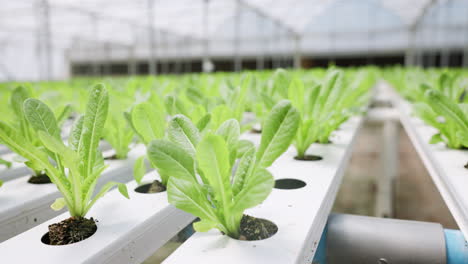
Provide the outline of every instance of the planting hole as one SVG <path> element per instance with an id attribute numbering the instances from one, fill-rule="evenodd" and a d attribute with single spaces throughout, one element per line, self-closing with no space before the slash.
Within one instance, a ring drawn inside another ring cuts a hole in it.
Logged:
<path id="1" fill-rule="evenodd" d="M 55 246 L 73 244 L 84 240 L 90 237 L 97 232 L 97 226 L 95 221 L 92 217 L 91 219 L 70 217 L 58 223 L 53 224 L 48 226 L 49 231 L 41 237 L 41 242 L 47 245 L 51 245 Z"/>
<path id="2" fill-rule="evenodd" d="M 321 156 L 315 155 L 305 155 L 304 157 L 300 157 L 296 156 L 294 158 L 295 160 L 306 161 L 319 161 L 323 159 Z"/>
<path id="3" fill-rule="evenodd" d="M 50 179 L 47 175 L 48 174 L 41 174 L 37 175 L 33 175 L 28 179 L 28 183 L 33 184 L 47 184 L 52 183 Z"/>
<path id="4" fill-rule="evenodd" d="M 286 178 L 288 179 L 279 179 L 275 181 L 275 185 L 274 188 L 279 189 L 286 189 L 286 190 L 303 188 L 307 184 L 303 181 L 301 180 Z"/>
<path id="5" fill-rule="evenodd" d="M 262 133 L 261 129 L 253 128 L 250 130 L 251 133 L 256 134 L 261 134 Z"/>
<path id="6" fill-rule="evenodd" d="M 270 221 L 265 219 L 253 217 L 248 215 L 244 214 L 241 221 L 240 229 L 240 233 L 239 240 L 249 241 L 253 241 L 266 239 L 271 237 L 277 233 L 278 229 L 277 225 Z"/>
<path id="7" fill-rule="evenodd" d="M 116 154 L 113 154 L 113 155 L 105 157 L 104 156 L 104 160 L 118 160 L 118 158 Z"/>
<path id="8" fill-rule="evenodd" d="M 166 187 L 158 180 L 156 180 L 151 183 L 145 184 L 144 184 L 134 189 L 136 190 L 133 191 L 140 193 L 148 194 L 164 192 L 166 191 Z"/>

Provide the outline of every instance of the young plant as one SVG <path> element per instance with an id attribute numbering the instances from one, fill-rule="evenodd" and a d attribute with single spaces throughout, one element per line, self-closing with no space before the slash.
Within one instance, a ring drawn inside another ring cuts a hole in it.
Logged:
<path id="1" fill-rule="evenodd" d="M 135 134 L 134 131 L 130 125 L 125 119 L 122 113 L 117 110 L 111 112 L 104 128 L 103 134 L 103 138 L 111 145 L 115 152 L 115 159 L 126 159 L 129 151 L 130 151 L 130 147 L 129 147 L 133 140 Z"/>
<path id="2" fill-rule="evenodd" d="M 254 99 L 253 100 L 251 107 L 259 124 L 263 124 L 263 121 L 271 110 L 276 104 L 279 101 L 287 97 L 288 93 L 288 88 L 291 81 L 291 78 L 286 70 L 282 69 L 277 69 L 270 77 L 269 79 L 264 82 L 260 82 L 256 81 L 255 86 L 256 84 L 257 89 L 251 89 L 250 97 Z"/>
<path id="3" fill-rule="evenodd" d="M 0 158 L 0 165 L 3 165 L 7 167 L 8 168 L 10 168 L 12 165 L 12 163 L 3 159 Z"/>
<path id="4" fill-rule="evenodd" d="M 0 140 L 11 149 L 26 159 L 37 168 L 44 170 L 61 193 L 63 197 L 57 199 L 51 207 L 57 211 L 66 206 L 72 218 L 83 219 L 97 200 L 113 187 L 117 185 L 120 192 L 128 199 L 128 193 L 124 184 L 115 182 L 109 182 L 93 197 L 94 190 L 99 178 L 106 167 L 103 160 L 102 154 L 98 148 L 99 143 L 107 116 L 108 108 L 108 94 L 103 85 L 96 85 L 91 91 L 85 114 L 75 123 L 68 141 L 68 146 L 65 145 L 60 136 L 60 129 L 57 125 L 57 121 L 51 109 L 44 103 L 36 99 L 27 99 L 24 103 L 25 116 L 29 126 L 38 132 L 38 137 L 44 147 L 38 147 L 34 145 L 22 134 L 16 129 L 0 121 Z"/>
<path id="5" fill-rule="evenodd" d="M 297 110 L 287 101 L 281 101 L 273 109 L 265 121 L 260 145 L 258 149 L 251 146 L 239 156 L 240 144 L 240 129 L 238 121 L 233 119 L 227 121 L 215 132 L 209 131 L 202 138 L 191 129 L 184 129 L 182 133 L 168 131 L 168 136 L 177 140 L 153 140 L 148 149 L 148 156 L 153 164 L 165 175 L 170 175 L 168 182 L 168 201 L 178 208 L 199 217 L 200 221 L 194 224 L 194 228 L 202 233 L 215 227 L 228 236 L 238 239 L 242 235 L 241 222 L 245 210 L 263 202 L 271 192 L 275 181 L 272 176 L 266 169 L 288 148 L 294 137 L 299 124 L 299 116 Z"/>
<path id="6" fill-rule="evenodd" d="M 41 147 L 41 143 L 37 137 L 37 133 L 28 121 L 25 113 L 24 104 L 25 100 L 31 97 L 30 93 L 24 86 L 19 86 L 13 90 L 10 99 L 10 105 L 14 112 L 15 118 L 10 124 L 24 141 L 27 141 L 29 145 L 36 147 Z M 30 161 L 25 161 L 24 164 L 31 169 L 34 173 L 29 180 L 29 182 L 34 183 L 45 183 L 50 181 L 45 174 L 44 170 L 35 163 Z M 10 149 L 15 152 L 21 156 L 21 153 L 16 152 L 14 149 Z M 6 145 L 9 147 L 7 143 Z"/>
<path id="7" fill-rule="evenodd" d="M 464 147 L 468 147 L 468 104 L 462 103 L 458 104 L 438 90 L 432 89 L 427 89 L 425 93 L 425 102 L 421 102 L 414 104 L 414 111 L 423 121 L 437 129 L 440 132 L 432 136 L 430 143 L 434 144 L 435 143 L 444 142 L 450 148 L 458 149 Z"/>
<path id="8" fill-rule="evenodd" d="M 345 85 L 344 80 L 344 72 L 337 70 L 330 70 L 323 83 L 315 85 L 307 90 L 302 81 L 297 78 L 293 79 L 288 90 L 288 97 L 301 114 L 301 122 L 295 139 L 295 143 L 298 159 L 308 159 L 313 157 L 306 156 L 306 152 L 312 144 L 316 142 L 323 143 L 328 143 L 331 133 L 335 130 L 352 115 L 361 111 L 368 99 L 368 93 L 369 87 L 374 83 L 372 77 L 363 73 L 355 75 L 355 81 L 349 85 Z"/>
<path id="9" fill-rule="evenodd" d="M 144 102 L 137 105 L 132 109 L 130 113 L 126 113 L 126 118 L 130 125 L 138 136 L 141 141 L 146 145 L 152 140 L 162 138 L 164 135 L 165 127 L 166 125 L 164 108 L 160 105 L 156 104 L 152 104 L 149 102 Z"/>
<path id="10" fill-rule="evenodd" d="M 9 125 L 16 129 L 19 134 L 32 145 L 36 147 L 41 147 L 42 143 L 38 139 L 37 132 L 29 123 L 25 114 L 24 103 L 28 98 L 32 97 L 30 91 L 22 86 L 17 86 L 12 92 L 9 104 L 13 112 L 14 118 L 10 120 Z M 47 176 L 44 170 L 38 167 L 34 163 L 26 161 L 18 156 L 14 161 L 22 162 L 34 172 L 28 182 L 33 183 L 50 183 L 50 180 Z M 60 109 L 60 118 L 57 122 L 59 127 L 71 112 L 71 106 L 65 106 Z M 6 161 L 0 160 L 0 164 L 10 167 L 11 163 Z"/>

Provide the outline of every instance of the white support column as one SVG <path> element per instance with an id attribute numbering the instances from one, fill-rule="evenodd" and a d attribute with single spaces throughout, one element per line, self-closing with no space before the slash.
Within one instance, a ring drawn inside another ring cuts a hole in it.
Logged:
<path id="1" fill-rule="evenodd" d="M 168 49 L 167 40 L 167 33 L 163 32 L 161 32 L 160 35 L 160 40 L 161 38 L 160 44 L 161 42 L 160 49 L 160 57 L 159 55 L 160 60 L 161 72 L 162 74 L 166 74 L 169 73 L 170 69 L 169 68 L 169 60 L 167 54 L 167 47 Z"/>
<path id="2" fill-rule="evenodd" d="M 174 72 L 175 74 L 179 74 L 183 73 L 182 66 L 182 62 L 183 56 L 182 58 L 183 48 L 183 38 L 179 39 L 181 40 L 178 39 L 174 47 L 175 47 L 174 58 Z"/>
<path id="3" fill-rule="evenodd" d="M 36 14 L 35 12 L 36 18 L 36 24 L 34 33 L 35 43 L 35 52 L 37 64 L 37 76 L 38 80 L 42 80 L 45 79 L 44 69 L 43 64 L 43 48 L 42 33 L 43 29 L 42 24 L 42 12 L 37 12 Z M 37 2 L 35 7 L 39 10 L 40 10 L 40 8 L 41 2 Z"/>
<path id="4" fill-rule="evenodd" d="M 464 40 L 462 60 L 462 67 L 467 68 L 468 68 L 468 23 L 466 24 L 465 24 L 463 28 L 464 36 Z M 466 16 L 468 17 L 468 6 L 465 11 Z"/>
<path id="5" fill-rule="evenodd" d="M 272 67 L 273 69 L 280 68 L 280 64 L 279 51 L 279 45 L 280 39 L 279 28 L 277 27 L 275 27 L 275 33 L 273 34 L 273 38 L 272 42 L 276 44 L 274 45 L 272 45 L 272 50 L 271 54 L 272 62 Z M 275 49 L 276 46 L 276 51 Z"/>
<path id="6" fill-rule="evenodd" d="M 301 48 L 300 43 L 301 45 L 301 37 L 298 35 L 294 35 L 294 42 L 295 46 L 294 55 L 293 62 L 294 60 L 294 67 L 295 69 L 299 69 L 302 68 L 302 61 Z"/>
<path id="7" fill-rule="evenodd" d="M 185 37 L 185 56 L 186 60 L 184 64 L 184 72 L 189 73 L 191 73 L 192 69 L 192 61 L 191 54 L 190 50 L 192 46 L 191 44 L 193 43 L 190 37 Z"/>
<path id="8" fill-rule="evenodd" d="M 148 71 L 149 75 L 155 75 L 157 72 L 157 68 L 155 52 L 155 47 L 154 26 L 154 0 L 147 0 L 147 15 L 148 37 L 148 42 L 149 40 L 148 47 L 149 48 Z"/>
<path id="9" fill-rule="evenodd" d="M 111 75 L 112 60 L 111 55 L 111 45 L 109 42 L 105 42 L 103 45 L 104 51 L 104 57 L 103 68 L 104 66 L 103 72 L 104 70 L 104 75 L 108 76 Z"/>
<path id="10" fill-rule="evenodd" d="M 202 71 L 205 72 L 211 72 L 214 70 L 214 66 L 211 60 L 210 55 L 210 38 L 208 26 L 209 26 L 209 1 L 211 0 L 204 0 L 203 5 L 202 21 L 203 29 L 203 50 Z"/>
<path id="11" fill-rule="evenodd" d="M 100 50 L 99 45 L 99 38 L 100 40 L 99 33 L 99 23 L 97 15 L 94 13 L 90 13 L 91 26 L 92 28 L 91 30 L 92 34 L 91 39 L 94 39 L 94 42 L 97 47 L 96 47 L 94 51 L 91 52 L 96 53 L 92 62 L 92 72 L 93 76 L 98 76 L 102 75 L 101 68 L 99 61 L 100 56 L 99 51 Z"/>
<path id="12" fill-rule="evenodd" d="M 448 41 L 445 46 L 444 44 L 446 36 L 446 32 L 443 30 L 441 30 L 443 28 L 445 23 L 448 19 L 448 12 L 444 12 L 441 16 L 440 23 L 440 28 L 441 32 L 442 32 L 441 45 L 441 57 L 440 59 L 441 63 L 441 67 L 448 67 L 450 64 L 450 48 L 448 45 Z"/>
<path id="13" fill-rule="evenodd" d="M 383 138 L 383 149 L 381 157 L 382 170 L 382 174 L 377 176 L 377 189 L 375 211 L 375 216 L 389 218 L 393 217 L 393 202 L 395 180 L 398 174 L 399 152 L 398 144 L 399 140 L 399 124 L 397 120 L 390 119 L 383 122 L 382 132 Z"/>
<path id="14" fill-rule="evenodd" d="M 234 72 L 238 72 L 242 70 L 242 61 L 240 53 L 240 33 L 241 13 L 241 9 L 240 0 L 236 0 L 236 8 L 234 28 L 234 56 L 233 60 L 234 64 Z"/>
<path id="15" fill-rule="evenodd" d="M 414 66 L 415 63 L 414 58 L 414 45 L 416 32 L 416 28 L 414 27 L 409 30 L 409 32 L 407 48 L 405 52 L 405 65 L 406 67 L 410 66 Z"/>
<path id="16" fill-rule="evenodd" d="M 136 31 L 136 28 L 132 26 L 134 25 L 129 25 L 130 27 L 130 32 L 132 32 L 133 38 L 132 44 L 129 46 L 129 50 L 128 69 L 128 74 L 132 76 L 135 76 L 137 73 L 137 67 L 136 54 L 136 50 L 138 43 L 138 35 Z"/>
<path id="17" fill-rule="evenodd" d="M 256 13 L 258 17 L 257 22 L 257 33 L 259 37 L 257 40 L 258 41 L 257 45 L 258 45 L 256 61 L 256 66 L 257 70 L 263 70 L 264 68 L 264 50 L 265 46 L 263 44 L 263 39 L 265 38 L 264 34 L 264 30 L 262 26 L 262 19 L 259 18 L 263 17 L 258 13 Z"/>
<path id="18" fill-rule="evenodd" d="M 53 75 L 52 54 L 51 30 L 50 17 L 50 8 L 48 0 L 41 0 L 39 7 L 39 11 L 40 15 L 39 16 L 40 26 L 41 30 L 39 34 L 39 40 L 41 43 L 40 47 L 43 51 L 43 55 L 42 59 L 44 60 L 43 66 L 45 70 L 45 80 L 51 80 Z"/>
<path id="19" fill-rule="evenodd" d="M 465 31 L 465 40 L 463 52 L 462 63 L 462 67 L 464 68 L 468 68 L 468 31 L 466 28 Z"/>

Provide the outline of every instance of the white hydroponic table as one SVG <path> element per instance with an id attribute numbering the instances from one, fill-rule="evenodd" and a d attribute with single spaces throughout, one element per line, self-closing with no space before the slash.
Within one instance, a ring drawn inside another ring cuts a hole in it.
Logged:
<path id="1" fill-rule="evenodd" d="M 225 263 L 245 262 L 247 258 L 249 263 L 262 263 L 266 261 L 274 263 L 307 263 L 311 262 L 336 195 L 345 168 L 350 156 L 355 137 L 362 121 L 361 117 L 349 119 L 336 134 L 333 139 L 333 144 L 312 146 L 313 154 L 324 156 L 324 160 L 316 162 L 306 162 L 293 160 L 295 153 L 292 147 L 280 157 L 270 169 L 276 179 L 289 178 L 299 179 L 307 183 L 304 188 L 293 190 L 283 190 L 275 189 L 265 203 L 246 212 L 251 215 L 268 219 L 274 221 L 279 227 L 278 233 L 270 239 L 253 242 L 238 241 L 222 236 L 217 231 L 201 234 L 197 233 L 184 243 L 181 250 L 176 251 L 167 261 L 171 264 L 189 260 L 193 263 L 203 263 L 218 262 L 221 255 L 229 254 L 229 258 L 223 258 Z M 166 193 L 150 194 L 142 194 L 132 191 L 137 186 L 134 181 L 127 184 L 132 199 L 126 200 L 115 190 L 104 197 L 94 206 L 88 215 L 99 219 L 97 234 L 83 241 L 69 246 L 47 246 L 39 240 L 47 231 L 47 225 L 63 220 L 68 217 L 67 213 L 61 215 L 4 242 L 0 246 L 0 254 L 4 260 L 26 263 L 36 259 L 49 263 L 140 263 L 181 230 L 193 221 L 195 217 L 175 208 L 167 202 Z M 19 246 L 28 248 L 32 254 L 19 255 L 14 253 Z M 249 134 L 242 137 L 253 140 L 257 145 L 261 136 Z M 153 171 L 149 177 L 159 177 Z M 242 255 L 237 254 L 242 249 Z"/>
<path id="2" fill-rule="evenodd" d="M 139 185 L 133 181 L 127 184 L 131 199 L 124 198 L 117 190 L 113 190 L 101 199 L 90 211 L 88 215 L 98 220 L 96 234 L 85 240 L 68 246 L 50 246 L 42 243 L 41 238 L 48 230 L 48 225 L 59 222 L 69 217 L 67 212 L 54 218 L 0 244 L 0 254 L 6 263 L 29 263 L 39 259 L 44 263 L 52 264 L 73 263 L 120 263 L 124 264 L 133 263 L 141 263 L 180 231 L 193 221 L 196 217 L 175 208 L 168 203 L 166 192 L 150 194 L 137 193 L 133 190 Z M 144 181 L 158 178 L 156 172 L 152 172 L 145 176 Z M 27 248 L 30 254 L 17 254 L 17 248 Z"/>
<path id="3" fill-rule="evenodd" d="M 6 182 L 0 189 L 0 242 L 5 240 L 29 229 L 61 213 L 51 209 L 50 206 L 55 199 L 60 197 L 60 193 L 54 184 L 33 184 L 27 183 L 29 176 L 25 176 L 17 179 Z M 96 186 L 96 192 L 98 192 L 101 186 L 105 183 L 112 180 L 117 181 L 126 182 L 132 179 L 133 164 L 136 158 L 145 154 L 145 146 L 139 145 L 129 153 L 129 157 L 125 160 L 114 160 L 106 161 L 109 166 L 103 173 Z M 110 156 L 115 152 L 112 150 L 104 152 L 105 156 Z"/>

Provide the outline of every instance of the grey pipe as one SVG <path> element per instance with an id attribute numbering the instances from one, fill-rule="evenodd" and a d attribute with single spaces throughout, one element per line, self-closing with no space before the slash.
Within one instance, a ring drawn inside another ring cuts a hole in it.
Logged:
<path id="1" fill-rule="evenodd" d="M 361 216 L 337 214 L 331 214 L 328 221 L 326 256 L 326 262 L 329 264 L 339 263 L 340 264 L 374 264 L 378 263 L 383 264 L 441 264 L 446 263 L 446 251 L 444 234 L 444 230 L 440 224 L 423 222 L 380 218 Z"/>

